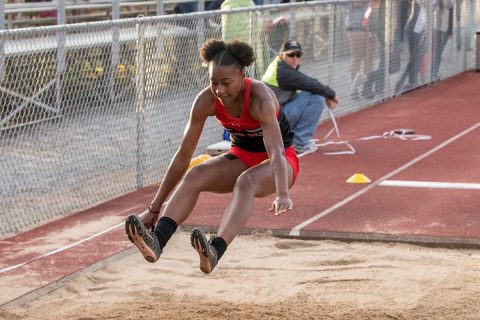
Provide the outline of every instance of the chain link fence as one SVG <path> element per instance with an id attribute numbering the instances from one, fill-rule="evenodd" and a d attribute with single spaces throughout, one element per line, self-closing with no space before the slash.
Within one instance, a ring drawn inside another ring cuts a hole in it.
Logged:
<path id="1" fill-rule="evenodd" d="M 452 9 L 451 30 L 442 47 L 441 63 L 434 69 L 438 38 L 434 30 L 440 12 L 428 1 L 418 1 L 424 10 L 424 37 L 421 49 L 414 49 L 405 28 L 404 16 L 406 8 L 397 1 L 385 0 L 372 9 L 368 28 L 355 35 L 346 22 L 353 9 L 351 1 L 322 1 L 153 17 L 57 26 L 0 31 L 0 161 L 2 170 L 0 188 L 0 236 L 5 237 L 50 219 L 84 209 L 159 181 L 181 140 L 192 103 L 199 91 L 208 85 L 208 72 L 199 59 L 198 49 L 207 38 L 239 38 L 249 42 L 254 48 L 258 60 L 248 71 L 250 76 L 259 78 L 284 41 L 290 38 L 298 40 L 304 49 L 301 70 L 334 88 L 342 102 L 335 111 L 337 115 L 349 113 L 419 86 L 474 68 L 474 30 L 480 26 L 480 0 L 457 1 Z M 222 139 L 222 129 L 213 118 L 208 120 L 195 154 L 205 153 L 207 146 Z M 357 55 L 362 52 L 364 58 L 359 69 Z M 407 76 L 399 90 L 396 86 L 406 72 Z M 410 81 L 408 74 L 416 71 L 416 81 Z M 361 42 L 354 36 L 367 37 Z M 416 64 L 409 63 L 416 56 Z"/>

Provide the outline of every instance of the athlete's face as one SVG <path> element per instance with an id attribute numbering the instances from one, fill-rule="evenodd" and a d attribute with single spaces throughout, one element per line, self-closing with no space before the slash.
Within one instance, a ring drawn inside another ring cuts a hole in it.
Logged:
<path id="1" fill-rule="evenodd" d="M 242 92 L 243 87 L 244 71 L 240 69 L 237 65 L 223 66 L 219 66 L 210 61 L 209 67 L 210 83 L 211 89 L 214 95 L 221 101 L 223 105 L 227 105 L 235 100 Z"/>

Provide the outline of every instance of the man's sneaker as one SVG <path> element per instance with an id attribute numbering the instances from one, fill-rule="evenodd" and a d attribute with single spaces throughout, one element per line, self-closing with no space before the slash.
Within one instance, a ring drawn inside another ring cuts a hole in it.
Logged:
<path id="1" fill-rule="evenodd" d="M 140 251 L 144 257 L 147 261 L 152 263 L 156 262 L 159 258 L 162 252 L 159 242 L 156 236 L 151 233 L 146 227 L 139 217 L 135 215 L 130 215 L 126 220 L 125 224 L 125 228 L 126 234 L 128 238 Z"/>
<path id="2" fill-rule="evenodd" d="M 211 241 L 214 237 L 213 235 L 208 242 L 207 239 L 203 231 L 198 228 L 194 228 L 191 232 L 191 244 L 194 249 L 198 252 L 200 259 L 200 268 L 206 275 L 212 272 L 218 262 L 216 249 L 211 245 Z"/>
<path id="3" fill-rule="evenodd" d="M 313 153 L 317 151 L 318 149 L 317 145 L 315 140 L 310 140 L 308 144 L 300 146 L 295 146 L 295 148 L 298 154 L 307 153 Z"/>

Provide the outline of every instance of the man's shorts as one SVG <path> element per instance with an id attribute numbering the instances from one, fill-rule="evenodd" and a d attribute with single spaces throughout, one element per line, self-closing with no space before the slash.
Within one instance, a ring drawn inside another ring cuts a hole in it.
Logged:
<path id="1" fill-rule="evenodd" d="M 249 169 L 269 158 L 267 152 L 252 152 L 246 151 L 236 146 L 232 146 L 229 150 L 224 156 L 228 159 L 233 159 L 237 158 L 241 160 Z M 288 163 L 293 170 L 293 178 L 292 187 L 299 172 L 299 162 L 296 151 L 293 146 L 285 148 L 285 156 Z"/>

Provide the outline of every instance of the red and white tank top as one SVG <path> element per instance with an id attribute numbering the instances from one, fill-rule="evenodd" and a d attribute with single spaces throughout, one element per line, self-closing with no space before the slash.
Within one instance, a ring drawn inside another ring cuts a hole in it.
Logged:
<path id="1" fill-rule="evenodd" d="M 253 118 L 250 113 L 250 96 L 252 80 L 251 78 L 245 78 L 244 83 L 243 102 L 242 115 L 239 117 L 235 117 L 229 114 L 218 98 L 216 98 L 215 109 L 215 115 L 219 123 L 230 133 L 230 137 L 232 142 L 232 146 L 237 146 L 247 151 L 254 152 L 266 152 L 263 140 L 263 131 L 259 121 Z M 293 132 L 291 131 L 289 123 L 281 109 L 277 109 L 277 115 L 285 147 L 291 146 L 293 141 Z"/>

